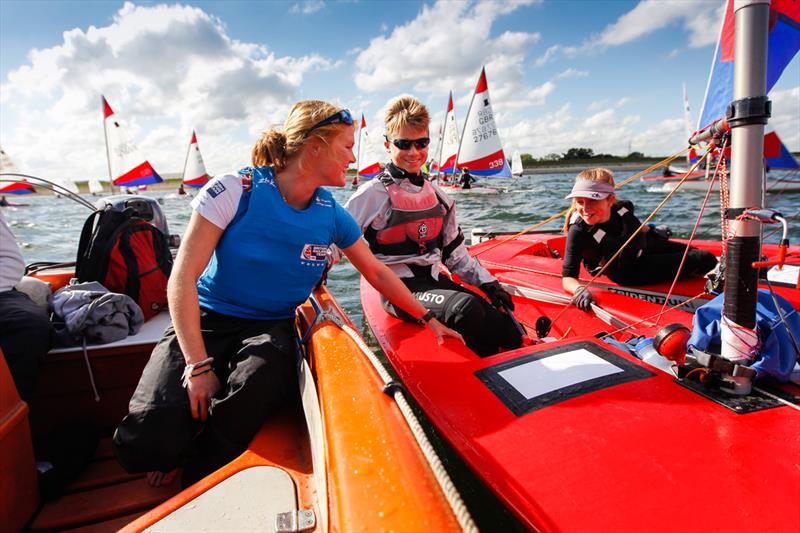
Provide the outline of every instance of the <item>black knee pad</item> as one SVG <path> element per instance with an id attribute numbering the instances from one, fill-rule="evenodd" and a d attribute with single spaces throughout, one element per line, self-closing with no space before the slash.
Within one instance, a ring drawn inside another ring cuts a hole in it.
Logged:
<path id="1" fill-rule="evenodd" d="M 469 328 L 475 333 L 479 332 L 483 325 L 486 317 L 485 303 L 478 297 L 469 293 L 459 293 L 447 299 L 443 311 L 444 322 L 451 325 L 464 335 L 465 331 L 460 328 Z"/>

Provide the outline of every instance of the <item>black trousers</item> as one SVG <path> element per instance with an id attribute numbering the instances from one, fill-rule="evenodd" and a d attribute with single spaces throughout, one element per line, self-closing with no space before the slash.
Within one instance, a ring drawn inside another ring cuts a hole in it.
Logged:
<path id="1" fill-rule="evenodd" d="M 437 281 L 428 274 L 419 274 L 414 277 L 401 279 L 418 300 L 428 309 L 434 312 L 438 320 L 462 335 L 468 347 L 481 357 L 497 354 L 500 349 L 513 349 L 521 346 L 521 336 L 508 316 L 495 308 L 482 297 L 468 289 L 455 283 L 442 274 Z M 406 321 L 415 322 L 414 318 L 401 309 L 397 308 L 383 297 L 382 300 L 385 310 L 394 316 Z"/>
<path id="2" fill-rule="evenodd" d="M 686 248 L 684 244 L 647 234 L 647 250 L 629 269 L 609 271 L 608 277 L 616 283 L 627 285 L 641 285 L 671 281 L 675 278 Z M 690 247 L 680 274 L 680 278 L 695 275 L 704 275 L 715 267 L 717 263 L 716 257 L 709 252 Z"/>
<path id="3" fill-rule="evenodd" d="M 152 353 L 129 405 L 129 411 L 114 433 L 114 449 L 116 457 L 128 472 L 167 471 L 183 465 L 183 483 L 186 487 L 222 466 L 243 452 L 270 413 L 289 400 L 297 398 L 296 345 L 292 319 L 265 321 L 243 319 L 201 310 L 201 330 L 207 353 L 215 359 L 213 369 L 220 381 L 221 388 L 210 403 L 208 417 L 204 424 L 192 418 L 186 390 L 182 386 L 181 377 L 186 364 L 174 331 L 170 326 Z"/>
<path id="4" fill-rule="evenodd" d="M 25 401 L 29 402 L 37 381 L 43 361 L 51 346 L 52 327 L 47 312 L 32 301 L 25 293 L 13 290 L 0 292 L 0 344 L 11 374 L 21 398 Z"/>

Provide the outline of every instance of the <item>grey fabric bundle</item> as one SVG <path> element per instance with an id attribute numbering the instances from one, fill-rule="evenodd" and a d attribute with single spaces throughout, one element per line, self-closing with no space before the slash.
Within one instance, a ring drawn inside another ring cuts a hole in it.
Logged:
<path id="1" fill-rule="evenodd" d="M 62 345 L 75 345 L 84 342 L 91 344 L 103 344 L 123 339 L 138 332 L 144 322 L 142 310 L 132 298 L 123 294 L 112 293 L 98 282 L 85 282 L 67 286 L 57 291 L 53 296 L 54 323 L 63 322 L 64 326 L 61 330 L 57 327 L 58 343 Z"/>

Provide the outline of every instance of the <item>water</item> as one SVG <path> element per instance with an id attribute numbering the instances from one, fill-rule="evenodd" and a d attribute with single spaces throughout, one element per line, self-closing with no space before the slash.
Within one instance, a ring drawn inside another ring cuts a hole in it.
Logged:
<path id="1" fill-rule="evenodd" d="M 459 221 L 466 236 L 475 228 L 511 230 L 520 231 L 564 209 L 569 203 L 565 198 L 572 186 L 574 174 L 554 173 L 493 180 L 481 179 L 479 185 L 503 188 L 506 192 L 498 194 L 454 193 Z M 81 228 L 89 213 L 88 209 L 68 199 L 51 196 L 8 196 L 10 202 L 26 203 L 30 206 L 4 208 L 3 213 L 21 245 L 26 262 L 43 261 L 74 261 Z M 655 218 L 656 223 L 669 225 L 676 237 L 688 237 L 695 223 L 704 198 L 702 192 L 682 192 L 674 195 Z M 329 276 L 329 287 L 355 323 L 363 326 L 359 298 L 359 275 L 347 261 L 333 269 Z M 160 200 L 169 224 L 170 232 L 182 234 L 190 218 L 189 200 L 170 191 L 148 191 L 148 195 Z M 636 181 L 623 188 L 618 196 L 635 202 L 637 216 L 643 220 L 666 195 L 648 192 L 642 182 Z M 719 199 L 715 192 L 711 197 L 698 229 L 697 239 L 719 239 Z M 768 198 L 769 205 L 789 217 L 798 214 L 800 194 L 771 194 Z M 352 192 L 349 188 L 331 190 L 338 201 L 343 204 Z M 790 241 L 800 243 L 800 222 L 790 226 Z M 619 172 L 615 176 L 619 182 L 630 176 L 633 172 Z M 781 236 L 778 232 L 765 240 L 776 243 Z M 549 224 L 547 228 L 560 229 L 561 220 Z M 766 235 L 778 226 L 771 226 L 764 231 Z"/>

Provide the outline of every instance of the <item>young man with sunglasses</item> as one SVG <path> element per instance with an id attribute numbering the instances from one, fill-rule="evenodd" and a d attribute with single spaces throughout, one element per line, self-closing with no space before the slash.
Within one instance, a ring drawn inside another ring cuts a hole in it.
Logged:
<path id="1" fill-rule="evenodd" d="M 444 324 L 462 334 L 468 347 L 481 356 L 493 355 L 501 349 L 511 349 L 521 346 L 521 337 L 507 312 L 514 309 L 512 299 L 495 278 L 469 255 L 464 245 L 464 238 L 456 218 L 455 204 L 420 170 L 428 158 L 429 134 L 429 113 L 422 103 L 410 96 L 401 96 L 390 103 L 385 113 L 385 146 L 392 159 L 383 173 L 359 188 L 345 205 L 361 228 L 372 252 L 402 279 L 411 292 Z M 483 297 L 440 274 L 441 263 L 466 282 L 481 289 L 492 302 L 488 303 Z M 387 312 L 404 320 L 413 321 L 411 316 L 384 299 L 384 306 Z"/>

